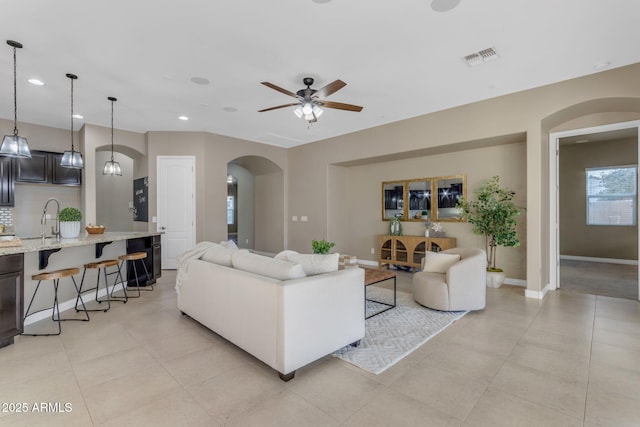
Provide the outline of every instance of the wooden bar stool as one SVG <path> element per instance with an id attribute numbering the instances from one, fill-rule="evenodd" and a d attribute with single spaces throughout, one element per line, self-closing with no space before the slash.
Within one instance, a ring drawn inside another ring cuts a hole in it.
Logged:
<path id="1" fill-rule="evenodd" d="M 131 263 L 127 263 L 127 269 L 132 265 L 136 281 L 137 295 L 131 295 L 130 298 L 139 298 L 141 294 L 140 290 L 141 291 L 136 264 L 136 260 L 141 264 L 144 270 L 146 277 L 146 281 L 145 285 L 150 285 L 150 289 L 141 289 L 147 291 L 153 291 L 153 285 L 151 281 L 150 275 L 144 261 L 147 257 L 147 252 L 136 252 L 134 253 L 126 254 L 119 257 L 120 263 L 120 270 L 126 261 Z"/>
<path id="2" fill-rule="evenodd" d="M 107 302 L 107 307 L 104 309 L 90 309 L 87 311 L 102 311 L 107 312 L 110 308 L 111 301 L 119 301 L 126 303 L 128 299 L 126 291 L 126 285 L 123 280 L 118 260 L 112 259 L 93 262 L 85 264 L 80 289 L 81 293 L 83 288 L 87 270 L 93 270 L 97 269 L 97 276 L 96 287 L 85 291 L 91 291 L 95 288 L 95 299 L 98 303 Z M 119 276 L 124 292 L 124 297 L 120 298 L 111 298 L 110 294 L 114 291 Z M 98 298 L 98 294 L 100 286 L 100 280 L 101 270 L 103 274 L 106 294 L 106 299 L 101 300 Z M 115 275 L 115 276 L 111 292 L 109 291 L 108 276 Z M 117 270 L 108 273 L 106 268 L 117 266 Z M 78 310 L 77 306 L 78 302 L 78 298 L 76 301 L 76 310 Z"/>
<path id="3" fill-rule="evenodd" d="M 54 288 L 54 300 L 52 308 L 52 320 L 58 322 L 58 332 L 53 334 L 49 333 L 44 334 L 32 333 L 24 333 L 21 335 L 36 336 L 43 336 L 60 335 L 61 331 L 61 321 L 90 321 L 89 315 L 83 300 L 82 300 L 80 291 L 73 276 L 79 274 L 79 268 L 69 268 L 53 271 L 40 273 L 32 276 L 32 280 L 38 280 L 36 288 L 29 304 L 23 320 L 26 320 L 27 317 L 47 309 L 40 310 L 30 314 L 30 310 L 41 283 L 44 280 L 52 280 Z M 60 314 L 58 296 L 59 280 L 66 277 L 71 277 L 73 283 L 77 293 L 76 306 L 76 311 L 84 311 L 86 318 L 71 318 L 61 319 Z M 81 303 L 83 308 L 81 310 L 77 308 L 78 299 Z"/>

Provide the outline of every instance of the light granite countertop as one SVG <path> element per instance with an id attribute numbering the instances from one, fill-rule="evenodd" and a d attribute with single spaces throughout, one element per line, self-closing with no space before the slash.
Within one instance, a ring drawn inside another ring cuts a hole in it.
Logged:
<path id="1" fill-rule="evenodd" d="M 0 256 L 13 254 L 35 252 L 43 250 L 58 249 L 68 247 L 73 247 L 125 240 L 154 236 L 164 234 L 161 232 L 106 232 L 102 234 L 95 234 L 91 235 L 86 233 L 74 239 L 62 239 L 58 240 L 54 238 L 49 238 L 43 239 L 39 237 L 22 239 L 22 245 L 11 247 L 0 247 Z"/>

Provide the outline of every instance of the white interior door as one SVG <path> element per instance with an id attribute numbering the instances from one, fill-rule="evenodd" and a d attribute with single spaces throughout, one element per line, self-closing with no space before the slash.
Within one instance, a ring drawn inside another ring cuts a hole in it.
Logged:
<path id="1" fill-rule="evenodd" d="M 178 256 L 193 247 L 195 242 L 195 158 L 191 156 L 157 156 L 157 223 L 158 231 L 165 232 L 162 236 L 162 269 L 176 269 L 176 261 Z"/>

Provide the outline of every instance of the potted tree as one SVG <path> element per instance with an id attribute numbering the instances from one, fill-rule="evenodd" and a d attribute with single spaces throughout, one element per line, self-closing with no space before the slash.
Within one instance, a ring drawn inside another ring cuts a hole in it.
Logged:
<path id="1" fill-rule="evenodd" d="M 60 211 L 59 216 L 60 230 L 60 234 L 62 238 L 78 238 L 80 231 L 80 222 L 82 218 L 82 214 L 80 210 L 76 208 L 70 207 L 66 207 Z"/>
<path id="2" fill-rule="evenodd" d="M 461 199 L 456 206 L 461 209 L 463 218 L 473 225 L 473 232 L 485 237 L 485 248 L 487 256 L 487 287 L 500 287 L 505 278 L 505 274 L 501 268 L 496 267 L 496 252 L 497 246 L 512 247 L 520 246 L 517 234 L 517 218 L 522 211 L 513 201 L 516 192 L 500 187 L 499 176 L 494 176 L 474 191 L 476 200 L 470 201 Z"/>

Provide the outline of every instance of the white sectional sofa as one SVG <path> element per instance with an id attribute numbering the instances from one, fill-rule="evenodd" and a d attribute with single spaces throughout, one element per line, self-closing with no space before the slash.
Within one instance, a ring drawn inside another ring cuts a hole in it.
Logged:
<path id="1" fill-rule="evenodd" d="M 276 370 L 284 381 L 292 380 L 296 370 L 347 345 L 359 343 L 365 332 L 364 309 L 364 271 L 358 267 L 307 276 L 302 264 L 268 257 L 233 248 L 225 248 L 212 242 L 201 242 L 196 247 L 179 258 L 176 287 L 178 309 L 195 320 L 254 356 Z"/>

